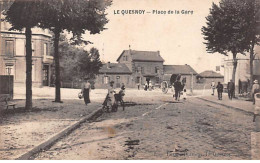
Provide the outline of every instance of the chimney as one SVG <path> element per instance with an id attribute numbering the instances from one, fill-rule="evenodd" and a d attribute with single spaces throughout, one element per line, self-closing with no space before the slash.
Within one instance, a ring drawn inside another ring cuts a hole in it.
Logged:
<path id="1" fill-rule="evenodd" d="M 159 57 L 160 55 L 160 51 L 157 51 L 158 55 Z"/>
<path id="2" fill-rule="evenodd" d="M 129 45 L 129 53 L 131 56 L 131 45 Z"/>
<path id="3" fill-rule="evenodd" d="M 109 61 L 107 64 L 107 68 L 110 69 L 111 68 L 110 63 Z"/>

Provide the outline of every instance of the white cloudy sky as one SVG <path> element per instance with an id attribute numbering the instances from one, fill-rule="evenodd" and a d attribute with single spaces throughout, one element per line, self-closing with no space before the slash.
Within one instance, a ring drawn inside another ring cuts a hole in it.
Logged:
<path id="1" fill-rule="evenodd" d="M 116 62 L 116 60 L 123 50 L 127 50 L 130 44 L 132 50 L 160 51 L 161 56 L 165 59 L 165 64 L 189 64 L 199 73 L 205 70 L 215 70 L 215 67 L 221 64 L 222 55 L 218 54 L 210 54 L 206 52 L 206 48 L 203 42 L 203 37 L 201 33 L 201 28 L 206 22 L 205 18 L 209 13 L 209 9 L 212 5 L 213 1 L 218 3 L 220 0 L 114 0 L 112 6 L 107 10 L 109 22 L 106 26 L 107 30 L 95 35 L 85 35 L 85 39 L 92 41 L 94 45 L 88 45 L 88 49 L 93 46 L 98 48 L 101 54 L 104 47 L 104 61 Z M 192 15 L 175 14 L 171 15 L 156 15 L 152 14 L 136 15 L 130 15 L 114 14 L 114 10 L 128 10 L 126 9 L 143 10 L 152 12 L 152 10 L 188 10 L 193 11 Z"/>

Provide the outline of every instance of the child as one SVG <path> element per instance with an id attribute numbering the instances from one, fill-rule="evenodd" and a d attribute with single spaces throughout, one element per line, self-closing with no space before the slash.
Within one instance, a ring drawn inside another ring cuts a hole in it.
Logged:
<path id="1" fill-rule="evenodd" d="M 187 96 L 186 89 L 184 89 L 183 92 L 183 99 L 186 100 Z"/>

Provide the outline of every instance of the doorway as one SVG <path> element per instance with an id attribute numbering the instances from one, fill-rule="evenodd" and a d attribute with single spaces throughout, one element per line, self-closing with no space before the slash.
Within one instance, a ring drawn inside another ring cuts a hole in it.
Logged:
<path id="1" fill-rule="evenodd" d="M 44 65 L 43 68 L 43 86 L 49 86 L 49 65 Z"/>

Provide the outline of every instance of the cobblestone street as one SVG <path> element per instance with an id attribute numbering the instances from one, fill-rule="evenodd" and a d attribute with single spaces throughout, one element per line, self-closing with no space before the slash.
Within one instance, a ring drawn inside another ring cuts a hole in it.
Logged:
<path id="1" fill-rule="evenodd" d="M 85 123 L 69 135 L 59 141 L 48 150 L 37 154 L 34 159 L 40 160 L 45 159 L 140 159 L 251 159 L 251 147 L 250 143 L 251 139 L 250 135 L 254 128 L 252 120 L 252 116 L 246 113 L 230 109 L 220 105 L 214 104 L 195 98 L 188 98 L 188 101 L 172 102 L 171 96 L 155 97 L 142 98 L 138 97 L 125 98 L 128 104 L 124 112 L 120 107 L 117 113 L 105 113 L 93 123 Z"/>

